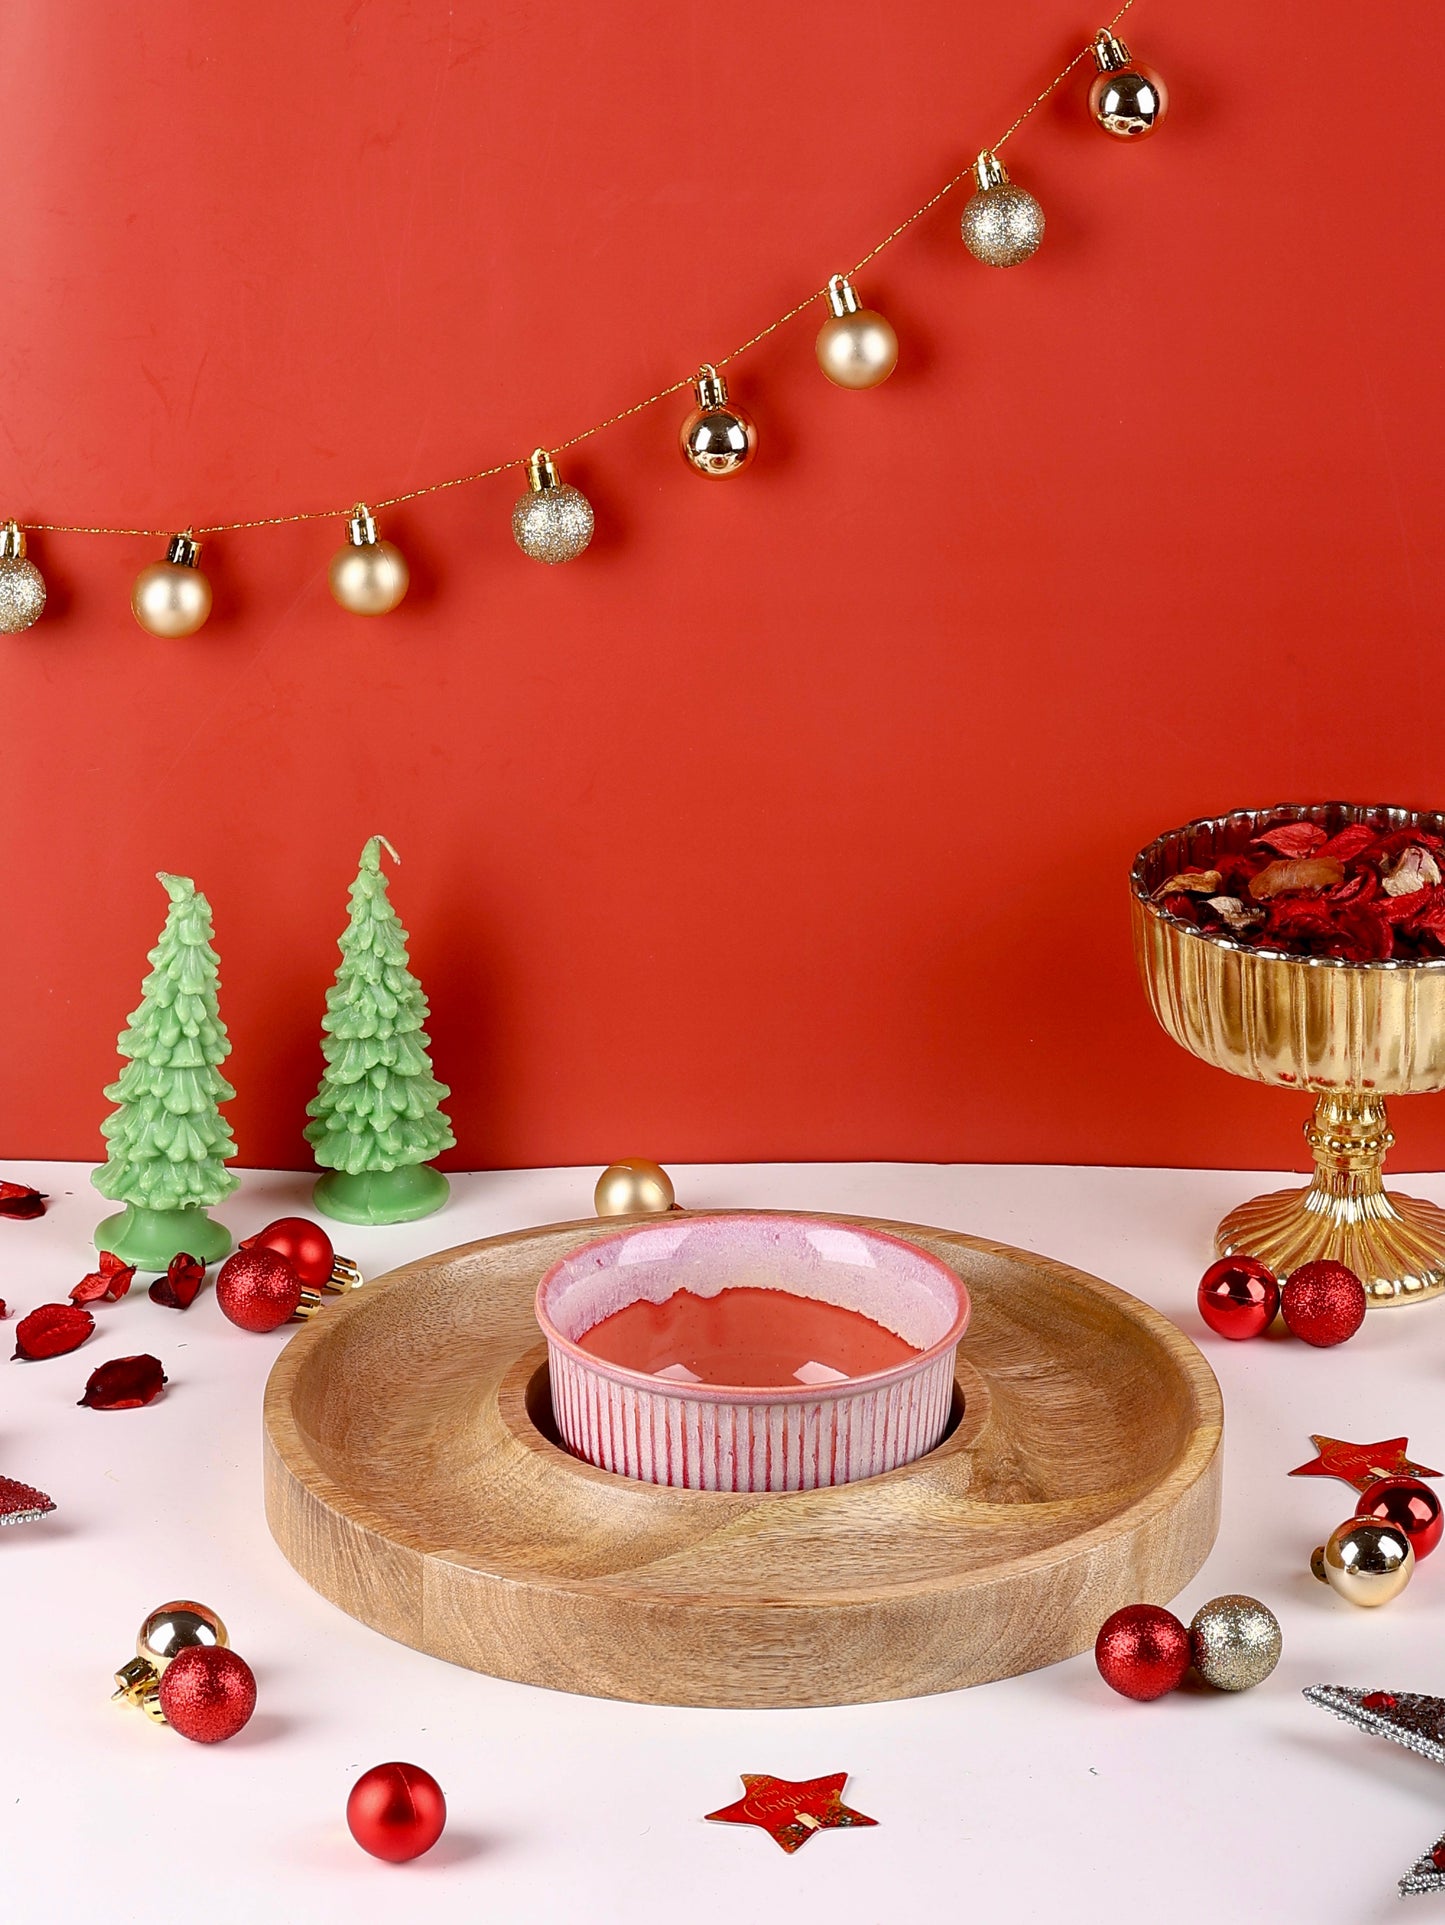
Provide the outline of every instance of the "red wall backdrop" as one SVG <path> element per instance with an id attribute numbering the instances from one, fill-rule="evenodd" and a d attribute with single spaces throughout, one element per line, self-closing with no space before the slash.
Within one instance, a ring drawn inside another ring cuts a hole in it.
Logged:
<path id="1" fill-rule="evenodd" d="M 1049 234 L 1033 264 L 1001 274 L 965 255 L 952 198 L 859 278 L 903 338 L 900 372 L 876 394 L 836 392 L 814 367 L 810 313 L 730 370 L 764 438 L 754 470 L 728 485 L 688 475 L 674 449 L 679 401 L 642 413 L 562 460 L 597 505 L 599 536 L 582 562 L 545 571 L 510 543 L 511 475 L 385 516 L 415 570 L 406 606 L 374 623 L 338 611 L 324 581 L 341 522 L 217 538 L 206 549 L 217 613 L 192 643 L 152 640 L 130 618 L 128 584 L 157 541 L 36 537 L 53 602 L 39 628 L 0 643 L 5 942 L 0 947 L 0 1154 L 94 1156 L 118 1030 L 164 912 L 157 868 L 193 873 L 215 904 L 242 1161 L 299 1164 L 321 1010 L 356 854 L 375 829 L 403 852 L 393 888 L 434 1006 L 433 1041 L 467 1166 L 602 1160 L 867 1157 L 1272 1163 L 1294 1155 L 1302 1105 L 1194 1065 L 1154 1030 L 1132 973 L 1123 878 L 1136 845 L 1190 814 L 1296 796 L 1440 803 L 1442 540 L 1440 16 L 1415 8 L 1403 38 L 1362 34 L 1356 8 L 1141 0 L 1121 30 L 1174 86 L 1165 131 L 1135 150 L 1091 127 L 1080 73 L 1009 146 L 1009 166 L 1046 204 Z M 243 9 L 11 0 L 0 88 L 6 154 L 0 511 L 27 519 L 178 525 L 377 497 L 559 440 L 729 348 L 860 253 L 1000 131 L 1099 22 L 1060 0 L 1018 8 L 758 0 L 531 0 L 253 0 Z M 1400 1104 L 1401 1163 L 1445 1163 L 1445 1103 Z"/>

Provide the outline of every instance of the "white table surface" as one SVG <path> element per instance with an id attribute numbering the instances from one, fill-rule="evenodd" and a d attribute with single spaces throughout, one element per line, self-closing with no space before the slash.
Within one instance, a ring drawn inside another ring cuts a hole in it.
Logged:
<path id="1" fill-rule="evenodd" d="M 97 1332 L 78 1353 L 40 1365 L 1 1365 L 0 1470 L 50 1492 L 56 1514 L 0 1533 L 0 1910 L 5 1920 L 280 1920 L 654 1921 L 791 1918 L 888 1924 L 910 1915 L 995 1920 L 1368 1922 L 1399 1917 L 1394 1881 L 1445 1828 L 1445 1772 L 1307 1706 L 1299 1689 L 1317 1681 L 1445 1692 L 1445 1548 L 1384 1611 L 1354 1611 L 1309 1576 L 1308 1552 L 1354 1505 L 1342 1483 L 1285 1479 L 1317 1431 L 1362 1441 L 1408 1432 L 1416 1457 L 1445 1469 L 1445 1303 L 1374 1313 L 1351 1344 L 1325 1353 L 1282 1338 L 1231 1346 L 1202 1330 L 1193 1303 L 1213 1221 L 1268 1179 L 1221 1172 L 833 1164 L 675 1169 L 679 1197 L 692 1207 L 772 1206 L 868 1213 L 974 1231 L 1063 1258 L 1151 1301 L 1200 1341 L 1224 1387 L 1227 1410 L 1224 1520 L 1213 1555 L 1176 1606 L 1184 1616 L 1221 1591 L 1258 1594 L 1282 1619 L 1285 1655 L 1269 1683 L 1242 1697 L 1187 1691 L 1141 1706 L 1108 1692 L 1087 1655 L 1029 1676 L 946 1696 L 854 1708 L 739 1713 L 636 1706 L 564 1695 L 472 1675 L 387 1641 L 312 1593 L 271 1544 L 259 1479 L 261 1387 L 286 1333 L 260 1338 L 226 1324 L 209 1289 L 184 1316 L 133 1296 L 97 1310 Z M 189 1594 L 218 1608 L 259 1679 L 258 1713 L 233 1742 L 200 1748 L 109 1702 L 110 1677 L 154 1604 Z M 526 1225 L 587 1215 L 595 1170 L 456 1176 L 447 1211 L 420 1224 L 337 1236 L 369 1276 L 431 1250 Z M 66 1291 L 91 1266 L 89 1236 L 104 1207 L 80 1165 L 6 1163 L 0 1175 L 37 1184 L 54 1199 L 43 1221 L 0 1223 L 0 1294 L 15 1316 Z M 445 1788 L 450 1824 L 431 1855 L 400 1868 L 364 1856 L 344 1829 L 345 1796 L 362 1769 L 394 1757 L 425 1766 Z M 804 1777 L 847 1769 L 847 1799 L 879 1821 L 877 1830 L 823 1833 L 789 1858 L 758 1830 L 704 1824 L 703 1814 L 738 1797 L 740 1771 Z M 87 1374 L 107 1357 L 149 1350 L 161 1357 L 172 1382 L 153 1409 L 108 1415 L 75 1408 Z M 221 1214 L 238 1236 L 309 1203 L 305 1177 L 251 1172 Z M 1445 1204 L 1445 1179 L 1422 1177 L 1409 1186 Z"/>

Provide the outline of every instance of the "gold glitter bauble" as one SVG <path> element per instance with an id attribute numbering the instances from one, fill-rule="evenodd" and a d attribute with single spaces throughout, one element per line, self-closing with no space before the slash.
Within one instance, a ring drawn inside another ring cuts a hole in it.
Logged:
<path id="1" fill-rule="evenodd" d="M 329 584 L 335 601 L 350 612 L 373 616 L 392 611 L 403 599 L 409 586 L 409 570 L 402 552 L 391 542 L 378 538 L 375 521 L 366 507 L 358 504 L 348 525 L 348 543 L 335 553 L 329 566 Z"/>
<path id="2" fill-rule="evenodd" d="M 1311 1570 L 1351 1604 L 1366 1608 L 1381 1606 L 1399 1594 L 1409 1582 L 1415 1566 L 1415 1554 L 1406 1534 L 1395 1526 L 1370 1518 L 1352 1517 L 1336 1529 L 1311 1558 Z"/>
<path id="3" fill-rule="evenodd" d="M 961 235 L 968 249 L 979 262 L 1000 268 L 1019 264 L 1032 256 L 1043 238 L 1045 219 L 1041 206 L 1031 194 L 1011 182 L 1005 170 L 992 154 L 981 154 L 974 170 L 978 188 L 965 206 L 961 219 Z"/>
<path id="4" fill-rule="evenodd" d="M 747 413 L 730 402 L 725 380 L 711 365 L 704 365 L 695 381 L 696 405 L 681 425 L 679 440 L 681 452 L 694 471 L 712 478 L 724 478 L 740 473 L 754 458 L 757 442 L 756 428 Z"/>
<path id="5" fill-rule="evenodd" d="M 850 389 L 866 389 L 880 384 L 895 370 L 899 343 L 893 327 L 881 313 L 861 307 L 848 278 L 837 274 L 830 279 L 827 296 L 831 312 L 817 336 L 815 350 L 821 370 L 833 384 Z"/>
<path id="6" fill-rule="evenodd" d="M 1167 91 L 1161 79 L 1151 71 L 1134 63 L 1126 45 L 1106 29 L 1099 32 L 1093 45 L 1098 70 L 1089 92 L 1089 107 L 1102 129 L 1119 138 L 1134 141 L 1154 132 L 1168 107 Z"/>
<path id="7" fill-rule="evenodd" d="M 38 567 L 26 558 L 26 537 L 14 520 L 0 526 L 0 633 L 15 634 L 25 631 L 39 619 L 45 605 L 46 591 L 44 579 Z"/>
<path id="8" fill-rule="evenodd" d="M 615 1163 L 603 1172 L 595 1188 L 594 1205 L 598 1216 L 615 1216 L 668 1212 L 675 1206 L 675 1194 L 671 1180 L 661 1166 L 645 1158 L 627 1158 Z"/>
<path id="9" fill-rule="evenodd" d="M 164 638 L 182 638 L 194 634 L 203 626 L 211 611 L 212 595 L 209 581 L 197 565 L 201 544 L 187 535 L 178 535 L 169 544 L 166 561 L 145 567 L 136 578 L 132 595 L 132 610 L 138 622 L 151 633 Z"/>
<path id="10" fill-rule="evenodd" d="M 512 520 L 513 539 L 527 556 L 550 565 L 569 561 L 584 552 L 594 534 L 594 515 L 590 502 L 576 487 L 560 483 L 555 465 L 547 452 L 537 449 L 528 463 L 529 492 L 514 505 Z"/>
<path id="11" fill-rule="evenodd" d="M 1191 1657 L 1197 1673 L 1214 1688 L 1227 1691 L 1242 1691 L 1261 1683 L 1274 1670 L 1281 1652 L 1281 1630 L 1275 1615 L 1259 1601 L 1247 1596 L 1231 1594 L 1210 1600 L 1195 1614 L 1190 1627 Z"/>

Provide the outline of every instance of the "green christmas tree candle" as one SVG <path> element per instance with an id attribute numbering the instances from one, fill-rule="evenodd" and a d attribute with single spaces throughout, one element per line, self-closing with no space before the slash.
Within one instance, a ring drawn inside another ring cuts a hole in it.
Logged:
<path id="1" fill-rule="evenodd" d="M 229 1232 L 205 1213 L 237 1187 L 237 1178 L 223 1167 L 235 1152 L 233 1133 L 217 1107 L 236 1093 L 218 1070 L 231 1048 L 218 1008 L 218 957 L 212 945 L 211 906 L 188 877 L 159 874 L 171 904 L 142 989 L 142 1001 L 119 1036 L 117 1049 L 128 1063 L 104 1095 L 117 1106 L 101 1125 L 108 1147 L 107 1162 L 92 1175 L 100 1193 L 127 1206 L 98 1225 L 95 1244 L 144 1270 L 163 1271 L 182 1250 L 207 1263 L 223 1258 L 232 1247 Z"/>
<path id="2" fill-rule="evenodd" d="M 314 1187 L 314 1202 L 323 1213 L 349 1223 L 378 1224 L 415 1220 L 440 1208 L 449 1194 L 448 1180 L 427 1161 L 455 1143 L 453 1131 L 439 1104 L 451 1093 L 433 1074 L 424 1025 L 429 1012 L 425 994 L 409 968 L 406 933 L 389 900 L 387 880 L 379 864 L 383 847 L 397 861 L 392 845 L 376 835 L 366 843 L 350 894 L 350 916 L 339 944 L 342 960 L 327 998 L 322 1050 L 326 1065 L 305 1132 L 325 1173 Z"/>

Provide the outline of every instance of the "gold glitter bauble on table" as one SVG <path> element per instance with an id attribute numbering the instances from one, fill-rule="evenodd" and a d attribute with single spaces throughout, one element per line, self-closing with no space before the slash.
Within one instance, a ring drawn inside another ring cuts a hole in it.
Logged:
<path id="1" fill-rule="evenodd" d="M 1134 62 L 1127 46 L 1105 28 L 1097 34 L 1093 48 L 1098 71 L 1090 87 L 1089 108 L 1103 130 L 1121 139 L 1136 140 L 1152 134 L 1167 110 L 1168 96 L 1162 80 L 1150 70 Z"/>
<path id="2" fill-rule="evenodd" d="M 132 610 L 138 622 L 148 631 L 163 638 L 184 638 L 200 630 L 212 610 L 212 592 L 208 579 L 198 566 L 202 544 L 184 532 L 171 538 L 165 561 L 145 567 L 136 578 L 132 595 Z"/>
<path id="3" fill-rule="evenodd" d="M 1190 1626 L 1191 1659 L 1196 1671 L 1212 1688 L 1233 1692 L 1253 1688 L 1270 1675 L 1279 1660 L 1282 1643 L 1280 1625 L 1272 1612 L 1255 1598 L 1232 1593 L 1208 1601 L 1195 1615 Z"/>
<path id="4" fill-rule="evenodd" d="M 409 585 L 409 570 L 402 552 L 391 542 L 379 538 L 374 518 L 365 504 L 357 504 L 348 524 L 348 542 L 334 554 L 329 567 L 329 585 L 334 599 L 347 611 L 370 616 L 388 613 L 403 600 Z"/>
<path id="5" fill-rule="evenodd" d="M 666 1213 L 675 1206 L 674 1188 L 666 1171 L 648 1159 L 635 1157 L 623 1159 L 609 1166 L 598 1180 L 594 1194 L 594 1207 L 598 1216 Z"/>
<path id="6" fill-rule="evenodd" d="M 893 327 L 881 313 L 861 306 L 848 277 L 836 274 L 829 280 L 827 298 L 831 314 L 817 335 L 815 351 L 822 371 L 833 384 L 850 389 L 867 389 L 883 383 L 895 369 L 898 353 L 898 340 Z"/>
<path id="7" fill-rule="evenodd" d="M 739 473 L 753 461 L 757 444 L 757 432 L 750 415 L 730 401 L 726 381 L 712 365 L 704 365 L 695 380 L 695 407 L 685 419 L 680 430 L 680 449 L 693 471 L 712 478 L 725 478 Z"/>
<path id="8" fill-rule="evenodd" d="M 1348 1602 L 1363 1608 L 1374 1608 L 1393 1600 L 1408 1584 L 1415 1568 L 1415 1554 L 1406 1534 L 1396 1526 L 1369 1518 L 1351 1517 L 1333 1532 L 1325 1545 L 1311 1555 L 1311 1569 L 1316 1578 L 1327 1583 Z"/>
<path id="9" fill-rule="evenodd" d="M 986 151 L 979 156 L 974 168 L 977 189 L 965 206 L 961 219 L 961 236 L 972 255 L 984 264 L 1003 267 L 1019 264 L 1032 256 L 1042 240 L 1045 224 L 1043 209 L 1031 193 L 1013 184 L 997 157 Z"/>
<path id="10" fill-rule="evenodd" d="M 516 502 L 512 515 L 512 530 L 516 543 L 525 555 L 549 565 L 564 563 L 583 553 L 592 538 L 595 522 L 591 504 L 578 488 L 561 482 L 551 455 L 540 448 L 528 460 L 529 492 Z"/>
<path id="11" fill-rule="evenodd" d="M 38 567 L 26 557 L 26 536 L 13 519 L 0 526 L 0 633 L 15 634 L 25 631 L 39 619 L 45 605 L 46 589 L 44 579 Z"/>

